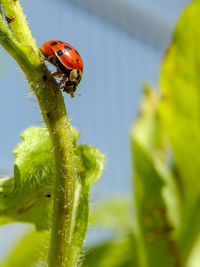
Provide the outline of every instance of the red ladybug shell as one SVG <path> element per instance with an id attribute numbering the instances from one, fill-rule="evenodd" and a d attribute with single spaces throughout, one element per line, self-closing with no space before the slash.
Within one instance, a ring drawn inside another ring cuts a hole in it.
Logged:
<path id="1" fill-rule="evenodd" d="M 74 69 L 81 70 L 83 73 L 83 62 L 81 57 L 77 51 L 70 45 L 64 42 L 59 41 L 55 40 L 52 40 L 45 43 L 41 46 L 40 50 L 44 56 L 48 58 L 51 55 L 54 61 L 54 62 L 58 59 L 66 68 L 70 69 Z"/>

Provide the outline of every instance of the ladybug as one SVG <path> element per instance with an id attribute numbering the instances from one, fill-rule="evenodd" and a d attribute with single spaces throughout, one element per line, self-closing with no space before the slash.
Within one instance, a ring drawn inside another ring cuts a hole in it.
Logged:
<path id="1" fill-rule="evenodd" d="M 56 72 L 52 74 L 54 76 L 52 77 L 57 77 L 61 78 L 62 77 L 60 84 L 64 84 L 61 88 L 64 92 L 68 93 L 73 97 L 77 87 L 81 80 L 83 72 L 83 62 L 81 57 L 77 51 L 74 47 L 64 42 L 55 40 L 50 40 L 52 41 L 45 42 L 40 48 L 41 53 L 45 57 L 44 60 L 48 60 L 51 63 L 57 68 Z"/>

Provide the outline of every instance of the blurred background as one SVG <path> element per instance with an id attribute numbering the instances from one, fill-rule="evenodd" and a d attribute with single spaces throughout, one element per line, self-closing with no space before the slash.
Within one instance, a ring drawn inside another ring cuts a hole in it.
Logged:
<path id="1" fill-rule="evenodd" d="M 66 93 L 65 98 L 68 114 L 72 125 L 76 127 L 81 133 L 80 143 L 85 143 L 98 147 L 107 157 L 104 173 L 99 182 L 94 186 L 91 198 L 92 202 L 121 195 L 126 195 L 130 193 L 132 172 L 131 165 L 129 137 L 130 127 L 133 120 L 137 115 L 142 92 L 142 85 L 146 80 L 158 88 L 159 68 L 165 50 L 170 41 L 173 28 L 185 5 L 189 3 L 189 0 L 102 0 L 40 0 L 30 1 L 20 0 L 21 4 L 27 17 L 30 27 L 39 47 L 46 41 L 55 39 L 67 42 L 74 46 L 82 56 L 84 63 L 84 74 L 77 91 L 82 95 L 71 99 Z M 30 91 L 23 76 L 14 60 L 0 48 L 0 59 L 2 63 L 0 69 L 0 86 L 1 90 L 0 107 L 0 138 L 1 142 L 0 157 L 0 176 L 12 175 L 14 157 L 11 152 L 20 140 L 19 134 L 28 127 L 34 125 L 39 125 L 43 123 L 37 103 L 34 96 Z M 15 224 L 0 227 L 0 258 L 7 251 L 11 243 L 19 237 L 26 226 L 22 224 Z M 87 242 L 93 242 L 99 237 L 98 233 L 88 233 Z"/>

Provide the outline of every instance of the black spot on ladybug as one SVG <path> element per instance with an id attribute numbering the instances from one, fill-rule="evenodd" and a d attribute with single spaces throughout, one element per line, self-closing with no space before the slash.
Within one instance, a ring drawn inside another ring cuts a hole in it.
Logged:
<path id="1" fill-rule="evenodd" d="M 75 52 L 79 55 L 78 51 L 76 49 Z"/>
<path id="2" fill-rule="evenodd" d="M 67 50 L 72 50 L 72 48 L 66 45 L 63 47 Z"/>
<path id="3" fill-rule="evenodd" d="M 80 72 L 80 70 L 77 70 L 77 74 L 81 73 Z"/>
<path id="4" fill-rule="evenodd" d="M 62 56 L 64 54 L 63 50 L 60 50 L 55 53 L 59 56 Z"/>
<path id="5" fill-rule="evenodd" d="M 6 20 L 9 24 L 10 23 L 14 20 L 15 20 L 15 16 L 7 17 L 6 15 Z"/>
<path id="6" fill-rule="evenodd" d="M 53 42 L 52 41 L 51 46 L 53 46 L 57 45 L 57 42 Z"/>
<path id="7" fill-rule="evenodd" d="M 80 79 L 80 75 L 78 75 L 76 79 L 78 81 Z"/>
<path id="8" fill-rule="evenodd" d="M 44 75 L 42 77 L 44 81 L 47 81 L 47 77 L 48 76 Z"/>
<path id="9" fill-rule="evenodd" d="M 51 198 L 51 194 L 46 194 L 45 197 L 47 198 Z"/>
<path id="10" fill-rule="evenodd" d="M 62 41 L 58 41 L 60 43 L 64 43 Z"/>
<path id="11" fill-rule="evenodd" d="M 76 61 L 79 65 L 79 59 L 76 59 Z"/>
<path id="12" fill-rule="evenodd" d="M 73 59 L 70 61 L 73 62 Z"/>

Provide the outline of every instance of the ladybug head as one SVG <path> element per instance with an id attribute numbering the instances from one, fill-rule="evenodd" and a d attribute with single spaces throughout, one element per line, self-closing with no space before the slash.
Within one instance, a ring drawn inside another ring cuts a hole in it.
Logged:
<path id="1" fill-rule="evenodd" d="M 69 74 L 68 79 L 69 80 L 65 83 L 64 87 L 64 91 L 68 93 L 73 97 L 74 97 L 74 92 L 75 92 L 77 87 L 81 80 L 82 76 L 82 72 L 81 70 L 73 69 L 72 69 Z"/>
<path id="2" fill-rule="evenodd" d="M 73 69 L 72 69 L 69 75 L 69 81 L 74 81 L 76 83 L 76 87 L 77 87 L 81 80 L 82 76 L 82 71 L 81 70 Z"/>

